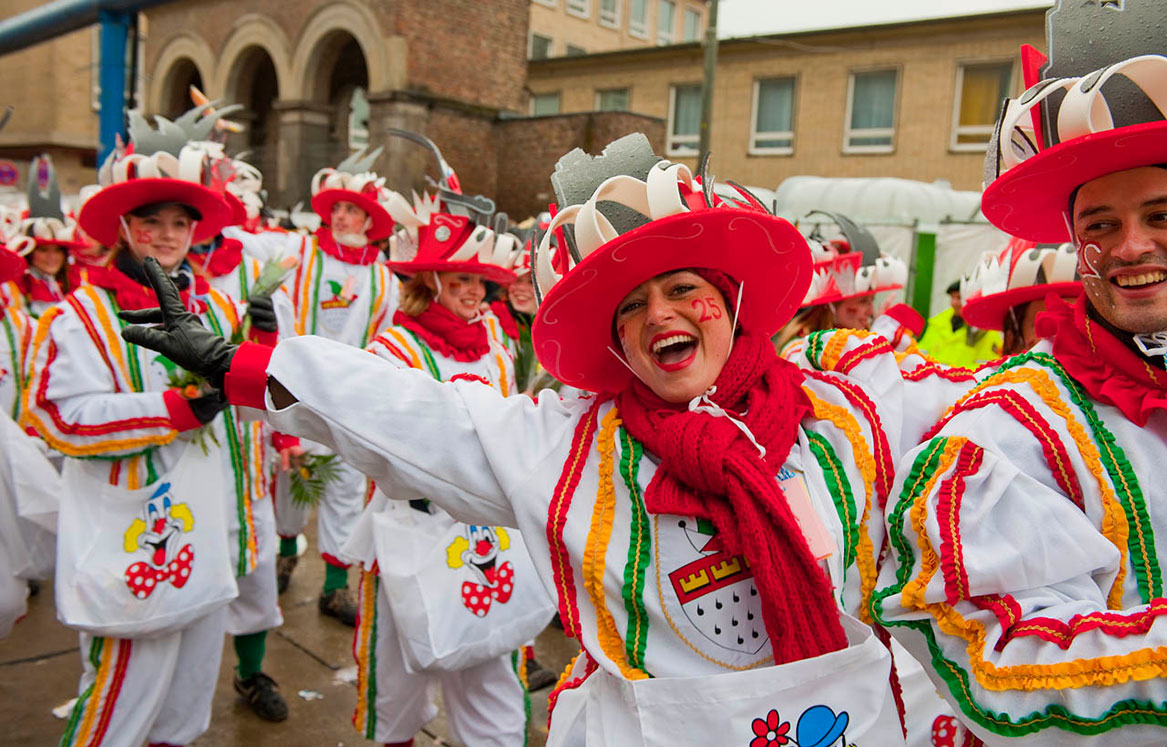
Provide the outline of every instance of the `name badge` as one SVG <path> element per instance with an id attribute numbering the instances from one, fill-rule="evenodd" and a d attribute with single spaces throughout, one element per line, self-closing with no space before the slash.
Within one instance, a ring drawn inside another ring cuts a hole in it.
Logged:
<path id="1" fill-rule="evenodd" d="M 821 560 L 832 555 L 836 550 L 835 542 L 815 508 L 801 474 L 795 473 L 783 468 L 778 476 L 780 485 L 785 495 L 787 502 L 799 525 L 813 557 L 817 560 Z"/>

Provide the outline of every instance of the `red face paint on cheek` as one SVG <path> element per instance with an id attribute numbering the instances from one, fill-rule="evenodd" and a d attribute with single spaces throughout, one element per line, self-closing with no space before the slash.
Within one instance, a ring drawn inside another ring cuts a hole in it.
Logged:
<path id="1" fill-rule="evenodd" d="M 146 229 L 138 229 L 134 231 L 135 243 L 140 244 L 151 244 L 153 241 L 153 231 Z"/>

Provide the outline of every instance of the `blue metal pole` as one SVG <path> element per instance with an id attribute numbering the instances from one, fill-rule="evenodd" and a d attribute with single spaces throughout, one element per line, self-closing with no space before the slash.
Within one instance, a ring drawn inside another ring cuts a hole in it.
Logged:
<path id="1" fill-rule="evenodd" d="M 102 10 L 98 12 L 100 28 L 100 73 L 99 80 L 101 88 L 99 123 L 99 144 L 98 165 L 102 164 L 115 146 L 116 135 L 124 133 L 127 70 L 126 65 L 127 38 L 134 11 Z"/>

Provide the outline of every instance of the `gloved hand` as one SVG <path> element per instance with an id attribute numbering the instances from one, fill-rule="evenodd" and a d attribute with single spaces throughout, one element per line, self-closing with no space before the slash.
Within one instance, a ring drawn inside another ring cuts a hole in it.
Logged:
<path id="1" fill-rule="evenodd" d="M 229 404 L 224 394 L 217 388 L 199 397 L 188 400 L 188 404 L 192 412 L 199 422 L 205 425 L 215 418 L 219 413 L 226 409 Z"/>
<path id="2" fill-rule="evenodd" d="M 159 302 L 159 308 L 118 312 L 120 318 L 135 325 L 122 330 L 122 336 L 128 342 L 146 347 L 162 354 L 185 370 L 201 375 L 215 388 L 221 390 L 232 360 L 238 347 L 208 330 L 196 316 L 184 307 L 179 292 L 154 258 L 147 258 L 143 265 L 148 280 Z M 158 327 L 140 326 L 157 323 Z"/>
<path id="3" fill-rule="evenodd" d="M 271 295 L 251 295 L 248 301 L 247 313 L 251 320 L 253 328 L 265 332 L 273 333 L 278 331 L 278 324 Z"/>

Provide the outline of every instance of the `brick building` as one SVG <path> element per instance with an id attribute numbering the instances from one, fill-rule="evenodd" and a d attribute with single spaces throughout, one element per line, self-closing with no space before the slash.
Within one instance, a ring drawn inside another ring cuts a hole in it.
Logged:
<path id="1" fill-rule="evenodd" d="M 1022 90 L 1018 51 L 1023 42 L 1044 47 L 1044 9 L 721 41 L 714 92 L 711 147 L 715 175 L 773 189 L 787 176 L 806 174 L 825 176 L 893 176 L 925 181 L 946 180 L 958 189 L 980 189 L 983 155 L 1002 98 Z M 527 82 L 539 113 L 565 113 L 595 110 L 605 96 L 625 99 L 629 111 L 666 119 L 669 157 L 695 165 L 704 50 L 696 43 L 530 61 Z"/>

